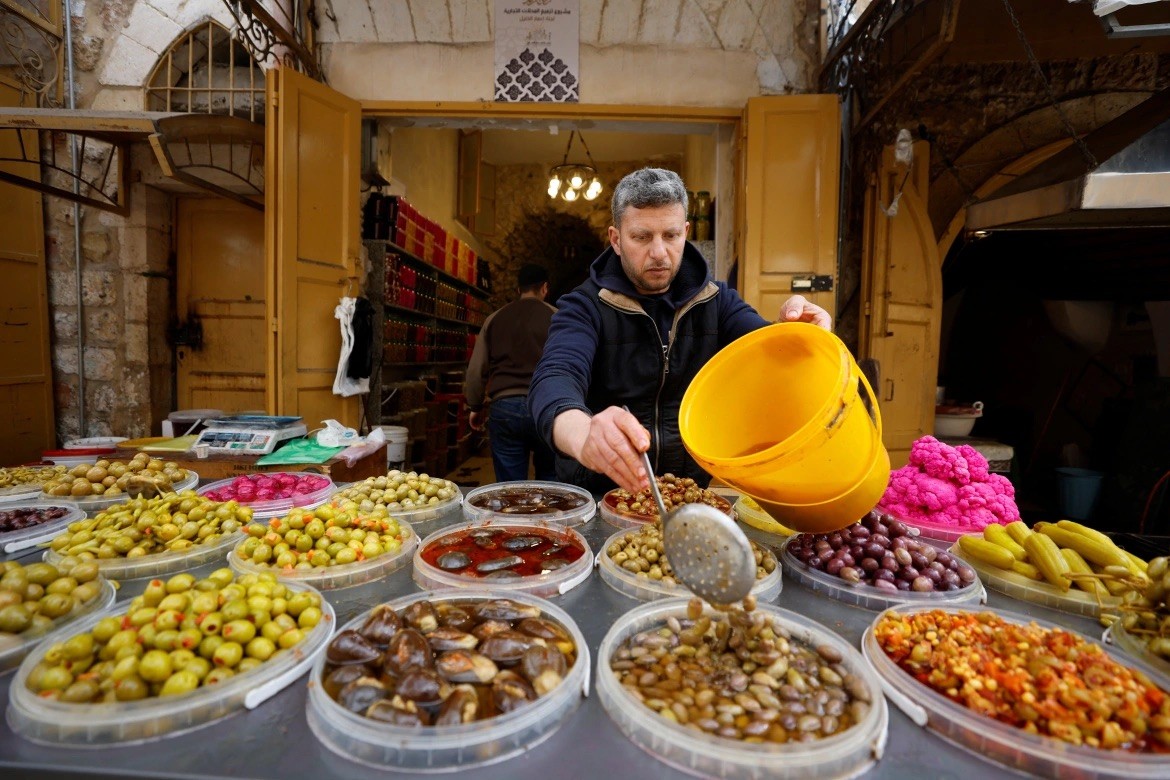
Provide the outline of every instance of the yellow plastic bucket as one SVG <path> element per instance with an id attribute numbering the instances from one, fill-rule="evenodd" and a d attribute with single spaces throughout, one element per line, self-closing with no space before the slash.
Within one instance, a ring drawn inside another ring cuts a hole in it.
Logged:
<path id="1" fill-rule="evenodd" d="M 883 445 L 880 411 L 871 387 L 844 344 L 828 330 L 806 323 L 778 323 L 748 334 L 724 348 L 701 369 L 685 393 L 680 410 L 680 430 L 685 447 L 705 470 L 756 500 L 781 523 L 801 532 L 825 532 L 840 529 L 858 520 L 878 503 L 889 481 L 890 458 Z"/>

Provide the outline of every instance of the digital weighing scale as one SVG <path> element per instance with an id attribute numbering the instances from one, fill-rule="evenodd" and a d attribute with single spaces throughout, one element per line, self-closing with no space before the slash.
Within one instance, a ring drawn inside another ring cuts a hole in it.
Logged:
<path id="1" fill-rule="evenodd" d="M 224 453 L 250 455 L 263 455 L 271 453 L 280 442 L 306 435 L 308 429 L 299 416 L 236 415 L 210 420 L 195 442 L 193 449 L 205 444 L 212 453 Z"/>

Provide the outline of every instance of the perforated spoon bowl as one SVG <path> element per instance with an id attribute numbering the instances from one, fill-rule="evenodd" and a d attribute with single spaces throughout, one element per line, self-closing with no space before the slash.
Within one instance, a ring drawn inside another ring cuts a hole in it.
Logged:
<path id="1" fill-rule="evenodd" d="M 701 503 L 688 503 L 667 513 L 647 452 L 642 453 L 643 463 L 662 522 L 664 549 L 677 578 L 694 594 L 713 604 L 724 605 L 741 600 L 748 595 L 756 580 L 756 565 L 749 539 L 732 519 L 712 506 Z"/>

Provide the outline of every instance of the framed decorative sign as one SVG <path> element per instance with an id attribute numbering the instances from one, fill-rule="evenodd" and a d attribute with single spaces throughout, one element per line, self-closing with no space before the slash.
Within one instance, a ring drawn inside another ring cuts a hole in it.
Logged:
<path id="1" fill-rule="evenodd" d="M 579 0 L 495 0 L 495 100 L 501 102 L 577 102 L 579 98 Z"/>

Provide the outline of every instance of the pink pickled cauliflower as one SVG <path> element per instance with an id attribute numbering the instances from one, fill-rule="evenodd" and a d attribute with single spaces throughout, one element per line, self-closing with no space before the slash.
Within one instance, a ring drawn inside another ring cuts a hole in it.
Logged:
<path id="1" fill-rule="evenodd" d="M 979 531 L 991 523 L 1006 524 L 1020 518 L 1015 501 L 1014 485 L 1003 476 L 989 472 L 986 459 L 975 449 L 967 445 L 952 447 L 931 436 L 924 436 L 913 443 L 907 465 L 892 472 L 889 484 L 879 504 L 885 511 L 912 524 L 923 522 Z"/>

